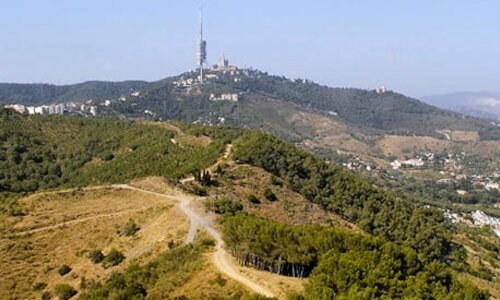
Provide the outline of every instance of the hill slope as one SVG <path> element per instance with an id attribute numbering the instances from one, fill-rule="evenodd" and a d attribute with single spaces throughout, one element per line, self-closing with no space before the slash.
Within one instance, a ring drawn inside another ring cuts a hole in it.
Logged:
<path id="1" fill-rule="evenodd" d="M 500 139 L 500 130 L 487 122 L 437 108 L 416 100 L 394 92 L 379 93 L 372 91 L 348 88 L 331 88 L 303 80 L 292 80 L 253 70 L 240 70 L 235 73 L 218 72 L 212 71 L 208 74 L 212 76 L 202 88 L 190 83 L 181 85 L 172 83 L 189 82 L 196 79 L 196 73 L 187 73 L 160 81 L 151 83 L 135 81 L 117 83 L 105 82 L 88 82 L 69 86 L 4 84 L 0 84 L 0 103 L 36 104 L 75 101 L 117 99 L 121 96 L 129 96 L 132 91 L 141 91 L 141 96 L 125 102 L 118 102 L 111 108 L 128 116 L 143 117 L 146 110 L 153 112 L 158 117 L 191 121 L 197 120 L 215 122 L 223 118 L 228 124 L 248 126 L 254 128 L 270 127 L 277 134 L 289 137 L 290 133 L 282 129 L 290 126 L 286 120 L 274 120 L 273 115 L 283 110 L 296 113 L 309 112 L 367 132 L 385 134 L 440 136 L 439 130 L 477 131 L 483 139 Z M 225 93 L 239 93 L 239 102 L 209 100 L 211 93 L 216 97 Z"/>
<path id="2" fill-rule="evenodd" d="M 271 136 L 256 132 L 184 124 L 176 128 L 170 125 L 111 120 L 58 117 L 24 116 L 0 108 L 0 139 L 2 143 L 0 153 L 2 157 L 0 195 L 10 198 L 38 190 L 129 181 L 149 176 L 162 176 L 175 181 L 183 176 L 209 167 L 222 156 L 228 143 L 234 144 L 234 153 L 230 156 L 238 163 L 248 164 L 276 176 L 281 187 L 302 195 L 303 199 L 358 225 L 365 232 L 355 234 L 344 229 L 331 229 L 314 224 L 309 226 L 285 225 L 243 212 L 229 211 L 221 225 L 225 227 L 225 237 L 235 256 L 253 262 L 250 266 L 271 270 L 265 266 L 283 267 L 288 275 L 299 277 L 311 274 L 312 283 L 306 290 L 307 299 L 317 299 L 323 289 L 326 299 L 333 293 L 371 297 L 400 297 L 425 291 L 424 298 L 440 298 L 443 294 L 484 299 L 486 295 L 468 283 L 462 283 L 453 270 L 468 270 L 462 248 L 451 240 L 451 232 L 444 222 L 440 210 L 409 203 L 372 185 L 366 180 L 338 166 L 328 164 L 313 155 Z M 126 275 L 128 279 L 123 284 L 127 293 L 139 292 L 143 296 L 151 291 L 142 268 L 133 265 L 130 271 L 134 274 L 112 276 L 107 285 L 100 286 L 113 289 L 113 280 Z M 235 185 L 230 173 L 223 182 L 214 174 L 213 180 L 206 176 L 198 176 L 196 192 L 201 193 L 221 184 Z M 345 280 L 343 275 L 329 272 L 336 269 L 334 261 L 321 259 L 323 253 L 329 253 L 328 257 L 339 257 L 339 270 L 350 270 L 350 262 L 363 267 L 358 270 L 362 276 Z M 9 209 L 2 209 L 2 213 L 22 218 L 22 212 L 16 211 L 14 201 Z M 278 201 L 286 206 L 286 199 L 273 199 L 265 192 L 266 201 Z M 267 185 L 255 185 L 253 191 L 266 190 Z M 253 205 L 259 205 L 260 200 L 248 196 Z M 224 174 L 224 166 L 220 166 L 214 173 Z M 364 257 L 363 261 L 357 261 L 354 257 Z M 256 231 L 260 238 L 254 242 Z M 241 206 L 229 205 L 237 210 Z M 100 289 L 98 284 L 90 288 Z M 190 136 L 181 136 L 181 131 Z"/>

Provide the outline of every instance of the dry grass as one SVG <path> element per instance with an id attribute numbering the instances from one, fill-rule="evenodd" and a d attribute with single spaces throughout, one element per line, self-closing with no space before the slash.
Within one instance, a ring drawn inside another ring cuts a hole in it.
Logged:
<path id="1" fill-rule="evenodd" d="M 266 218 L 292 225 L 304 225 L 317 224 L 334 225 L 350 229 L 359 232 L 363 231 L 357 226 L 344 220 L 335 214 L 327 212 L 319 206 L 308 201 L 301 195 L 292 191 L 284 186 L 274 185 L 271 182 L 271 175 L 267 172 L 257 167 L 247 165 L 231 164 L 225 166 L 224 169 L 230 180 L 221 179 L 221 186 L 212 190 L 210 194 L 217 195 L 228 195 L 242 203 L 245 210 Z M 277 201 L 269 201 L 263 195 L 265 188 L 269 188 L 277 197 Z M 262 202 L 259 204 L 252 204 L 246 199 L 249 194 L 254 194 Z"/>
<path id="2" fill-rule="evenodd" d="M 32 292 L 32 286 L 38 282 L 48 283 L 48 290 L 58 283 L 67 283 L 78 289 L 82 278 L 99 280 L 105 278 L 113 271 L 123 269 L 132 261 L 143 262 L 148 260 L 155 254 L 166 249 L 168 241 L 172 240 L 181 243 L 187 231 L 188 219 L 174 207 L 174 203 L 162 198 L 133 191 L 104 189 L 95 190 L 33 195 L 20 201 L 23 211 L 29 214 L 21 218 L 9 218 L 4 224 L 0 253 L 0 299 L 16 298 L 21 299 L 39 298 L 41 292 Z M 123 264 L 117 267 L 105 269 L 100 265 L 93 264 L 87 257 L 89 250 L 102 249 L 105 254 L 113 247 L 123 252 L 126 258 Z M 117 229 L 125 224 L 130 217 L 141 227 L 135 237 L 118 236 Z M 63 263 L 72 267 L 72 272 L 62 277 L 56 271 Z M 18 233 L 34 229 L 41 230 L 35 233 L 24 235 Z M 54 224 L 62 227 L 53 228 Z"/>
<path id="3" fill-rule="evenodd" d="M 430 137 L 390 136 L 386 136 L 378 141 L 377 146 L 381 148 L 386 155 L 392 155 L 400 157 L 405 155 L 404 151 L 406 150 L 422 152 L 423 151 L 430 151 L 435 153 L 439 153 L 447 151 L 464 151 L 467 153 L 473 153 L 483 157 L 490 157 L 495 154 L 500 152 L 500 141 L 459 142 L 443 140 Z"/>
<path id="4" fill-rule="evenodd" d="M 477 131 L 452 131 L 451 134 L 451 138 L 453 141 L 462 142 L 476 142 L 480 140 L 480 139 L 479 135 Z"/>
<path id="5" fill-rule="evenodd" d="M 497 279 L 500 278 L 500 269 L 490 264 L 484 257 L 488 256 L 489 251 L 485 249 L 475 242 L 471 240 L 464 234 L 455 234 L 453 238 L 455 242 L 464 245 L 467 253 L 467 263 L 472 267 L 476 269 L 482 264 L 482 266 L 487 268 L 495 277 L 492 282 L 487 280 L 472 276 L 468 274 L 461 274 L 460 276 L 465 279 L 469 280 L 477 286 L 482 289 L 488 290 L 490 292 L 492 299 L 500 299 L 500 281 Z M 498 240 L 495 236 L 492 238 L 487 238 L 490 242 L 494 242 Z"/>

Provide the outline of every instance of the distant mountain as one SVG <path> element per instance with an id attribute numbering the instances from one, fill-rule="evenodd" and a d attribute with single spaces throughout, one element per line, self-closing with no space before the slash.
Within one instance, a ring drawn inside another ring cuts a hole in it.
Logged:
<path id="1" fill-rule="evenodd" d="M 32 84 L 0 84 L 0 103 L 18 103 L 27 105 L 74 101 L 86 101 L 91 99 L 98 103 L 108 99 L 113 100 L 111 105 L 101 110 L 112 115 L 120 114 L 126 117 L 172 119 L 211 124 L 221 123 L 264 130 L 295 142 L 317 139 L 319 135 L 331 136 L 333 130 L 336 135 L 355 136 L 364 143 L 368 143 L 362 135 L 377 135 L 428 136 L 443 138 L 442 130 L 477 132 L 482 140 L 500 139 L 500 129 L 486 121 L 441 109 L 391 91 L 380 93 L 373 91 L 350 88 L 333 88 L 317 84 L 307 80 L 293 80 L 280 76 L 273 76 L 261 71 L 260 70 L 208 71 L 206 83 L 203 87 L 193 83 L 196 79 L 197 73 L 187 73 L 155 82 L 130 81 L 124 82 L 89 82 L 73 85 L 60 86 Z M 223 96 L 237 95 L 238 101 L 225 100 Z M 140 94 L 133 96 L 134 91 Z"/>
<path id="2" fill-rule="evenodd" d="M 109 82 L 95 81 L 86 82 L 72 85 L 66 85 L 60 86 L 49 84 L 22 84 L 0 83 L 0 103 L 7 104 L 16 103 L 26 105 L 39 105 L 64 102 L 79 101 L 85 101 L 91 99 L 102 99 L 115 98 L 134 90 L 144 89 L 149 83 L 142 81 Z"/>
<path id="3" fill-rule="evenodd" d="M 496 92 L 458 92 L 447 94 L 423 97 L 422 100 L 427 103 L 438 107 L 477 117 L 500 120 L 500 93 Z"/>

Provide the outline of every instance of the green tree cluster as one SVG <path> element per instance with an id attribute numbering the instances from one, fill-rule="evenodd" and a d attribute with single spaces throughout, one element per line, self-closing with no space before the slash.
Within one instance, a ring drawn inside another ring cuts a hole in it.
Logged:
<path id="1" fill-rule="evenodd" d="M 243 264 L 284 275 L 299 277 L 310 276 L 304 295 L 306 299 L 397 299 L 407 297 L 415 297 L 419 299 L 487 299 L 488 295 L 468 283 L 461 283 L 443 262 L 436 261 L 422 261 L 413 249 L 379 238 L 368 235 L 356 234 L 344 229 L 317 226 L 292 226 L 241 213 L 234 216 L 226 217 L 223 224 L 224 239 L 231 253 Z"/>
<path id="2" fill-rule="evenodd" d="M 297 148 L 269 135 L 257 132 L 246 132 L 235 141 L 233 156 L 238 162 L 245 163 L 260 167 L 278 177 L 282 178 L 289 188 L 305 196 L 308 200 L 321 206 L 326 210 L 334 212 L 349 221 L 356 223 L 367 232 L 415 249 L 423 261 L 444 260 L 450 251 L 450 238 L 441 212 L 436 209 L 428 208 L 404 201 L 387 192 L 373 186 L 366 180 L 336 165 L 327 164 L 306 151 Z"/>

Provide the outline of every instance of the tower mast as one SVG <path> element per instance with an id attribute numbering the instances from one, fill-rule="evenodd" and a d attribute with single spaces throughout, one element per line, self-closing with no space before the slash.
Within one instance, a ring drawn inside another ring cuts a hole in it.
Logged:
<path id="1" fill-rule="evenodd" d="M 203 38 L 203 12 L 201 8 L 200 9 L 200 33 L 198 45 L 198 66 L 200 70 L 200 84 L 203 85 L 203 66 L 206 60 L 207 55 L 206 50 L 206 42 Z"/>

